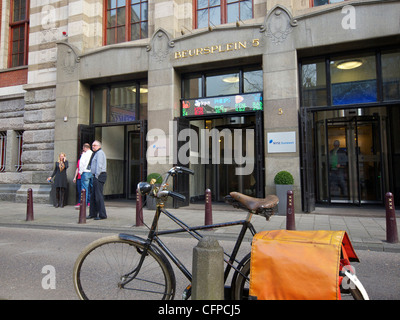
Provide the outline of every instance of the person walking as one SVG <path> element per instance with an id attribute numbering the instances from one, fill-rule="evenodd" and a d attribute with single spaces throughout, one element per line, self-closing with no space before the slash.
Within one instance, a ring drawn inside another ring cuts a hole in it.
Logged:
<path id="1" fill-rule="evenodd" d="M 55 168 L 51 176 L 46 179 L 50 182 L 54 177 L 54 187 L 56 191 L 56 197 L 54 205 L 57 209 L 59 207 L 64 208 L 64 201 L 65 193 L 67 186 L 67 170 L 69 165 L 66 156 L 63 152 L 59 154 L 58 160 L 55 164 Z"/>
<path id="2" fill-rule="evenodd" d="M 92 174 L 90 169 L 88 169 L 88 166 L 93 153 L 88 142 L 83 145 L 83 151 L 80 159 L 79 168 L 79 173 L 81 176 L 81 184 L 83 189 L 85 189 L 86 193 L 86 205 L 90 207 L 90 198 L 91 194 L 90 194 L 92 187 Z"/>
<path id="3" fill-rule="evenodd" d="M 103 191 L 107 176 L 106 171 L 106 156 L 101 147 L 101 143 L 96 139 L 92 144 L 92 148 L 94 153 L 91 159 L 89 164 L 91 172 L 93 175 L 93 186 L 91 194 L 91 204 L 88 219 L 92 219 L 97 220 L 106 219 L 107 217 L 104 201 Z"/>

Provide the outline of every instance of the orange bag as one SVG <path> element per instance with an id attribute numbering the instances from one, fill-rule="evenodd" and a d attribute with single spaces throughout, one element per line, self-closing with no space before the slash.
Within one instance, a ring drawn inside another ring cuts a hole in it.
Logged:
<path id="1" fill-rule="evenodd" d="M 276 230 L 261 232 L 255 235 L 252 242 L 250 276 L 250 296 L 259 300 L 333 300 L 340 299 L 339 278 L 340 253 L 342 244 L 350 261 L 359 261 L 345 231 L 298 231 Z"/>

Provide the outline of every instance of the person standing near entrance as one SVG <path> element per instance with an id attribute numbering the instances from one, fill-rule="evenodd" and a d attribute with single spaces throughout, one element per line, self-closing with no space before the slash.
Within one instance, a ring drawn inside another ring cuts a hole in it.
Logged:
<path id="1" fill-rule="evenodd" d="M 67 186 L 67 170 L 69 166 L 65 153 L 60 153 L 58 159 L 58 160 L 55 164 L 55 168 L 51 176 L 46 179 L 50 182 L 54 177 L 54 187 L 56 191 L 56 198 L 53 205 L 57 208 L 59 207 L 64 208 L 64 201 L 65 193 Z"/>
<path id="2" fill-rule="evenodd" d="M 101 144 L 97 139 L 92 143 L 93 155 L 89 164 L 91 172 L 93 176 L 93 186 L 91 194 L 91 204 L 88 218 L 96 220 L 106 219 L 107 217 L 104 201 L 103 191 L 107 176 L 106 171 L 106 156 L 101 148 Z"/>
<path id="3" fill-rule="evenodd" d="M 86 205 L 90 206 L 90 195 L 92 187 L 92 180 L 93 182 L 91 170 L 87 168 L 88 166 L 93 153 L 88 143 L 83 144 L 83 150 L 79 163 L 79 173 L 81 176 L 81 184 L 83 189 L 85 189 L 86 193 Z"/>
<path id="4" fill-rule="evenodd" d="M 348 197 L 346 173 L 347 163 L 348 161 L 346 152 L 340 148 L 340 140 L 335 140 L 333 144 L 333 148 L 330 152 L 329 158 L 330 162 L 330 174 L 331 194 L 334 196 L 339 196 L 342 194 L 343 197 Z"/>

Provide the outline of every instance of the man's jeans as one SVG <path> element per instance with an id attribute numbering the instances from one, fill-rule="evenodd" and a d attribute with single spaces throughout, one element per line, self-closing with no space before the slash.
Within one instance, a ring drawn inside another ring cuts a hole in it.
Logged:
<path id="1" fill-rule="evenodd" d="M 82 188 L 86 190 L 86 204 L 87 206 L 90 202 L 90 198 L 91 190 L 93 186 L 93 176 L 91 172 L 83 172 L 81 176 L 81 180 Z"/>

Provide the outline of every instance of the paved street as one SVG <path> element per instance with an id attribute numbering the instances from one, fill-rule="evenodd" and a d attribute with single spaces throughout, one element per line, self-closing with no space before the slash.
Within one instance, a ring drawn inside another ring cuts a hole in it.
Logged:
<path id="1" fill-rule="evenodd" d="M 81 250 L 89 243 L 97 239 L 114 233 L 79 230 L 39 229 L 12 227 L 0 227 L 0 300 L 77 300 L 78 298 L 73 287 L 72 276 L 72 268 Z M 400 276 L 400 253 L 370 251 L 366 250 L 356 250 L 362 263 L 354 263 L 356 274 L 362 282 L 372 300 L 385 300 L 389 299 L 400 300 L 399 280 Z M 163 239 L 168 246 L 191 271 L 193 249 L 197 244 L 197 240 L 179 237 L 164 237 Z M 175 266 L 174 269 L 177 282 L 175 300 L 181 300 L 181 295 L 188 282 Z M 230 240 L 223 240 L 219 243 L 226 251 L 230 251 L 235 241 Z M 241 257 L 250 250 L 250 242 L 245 242 L 239 257 Z M 50 274 L 54 275 L 54 282 L 49 281 Z"/>
<path id="2" fill-rule="evenodd" d="M 85 224 L 78 224 L 79 218 L 79 211 L 72 206 L 67 206 L 63 208 L 55 208 L 47 204 L 34 204 L 33 208 L 34 214 L 34 221 L 26 221 L 26 214 L 27 208 L 26 204 L 0 201 L 0 226 L 15 226 L 35 228 L 55 228 L 69 230 L 88 230 L 104 232 L 134 232 L 138 234 L 146 234 L 148 229 L 144 226 L 136 227 L 136 211 L 134 202 L 119 203 L 111 202 L 106 203 L 108 219 L 99 221 L 87 220 Z M 375 251 L 400 252 L 400 243 L 394 244 L 386 243 L 386 226 L 385 209 L 381 208 L 368 210 L 364 209 L 317 208 L 316 212 L 311 214 L 296 213 L 296 230 L 344 230 L 348 233 L 355 249 L 366 249 Z M 203 225 L 205 220 L 204 205 L 192 205 L 188 207 L 168 210 L 191 226 Z M 219 223 L 244 219 L 246 214 L 244 211 L 226 205 L 214 204 L 212 213 L 213 223 Z M 282 229 L 286 229 L 286 217 L 281 215 L 275 215 L 268 221 L 259 216 L 254 216 L 252 221 L 257 231 Z M 239 227 L 230 227 L 212 230 L 220 238 L 230 239 L 236 235 Z M 159 230 L 176 229 L 177 225 L 163 215 L 159 221 Z M 151 225 L 154 212 L 144 208 L 143 213 L 145 225 Z M 400 229 L 399 209 L 396 211 L 398 234 Z"/>

